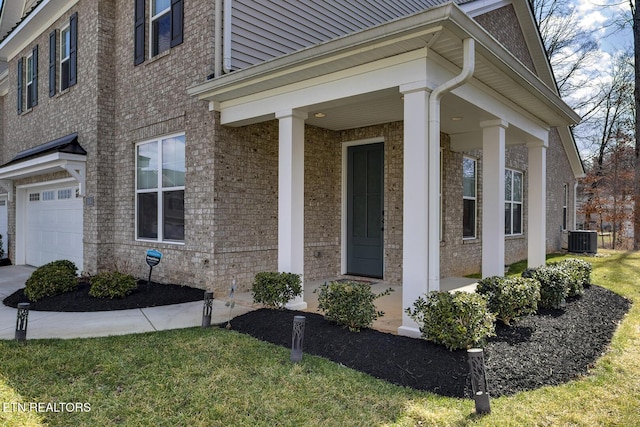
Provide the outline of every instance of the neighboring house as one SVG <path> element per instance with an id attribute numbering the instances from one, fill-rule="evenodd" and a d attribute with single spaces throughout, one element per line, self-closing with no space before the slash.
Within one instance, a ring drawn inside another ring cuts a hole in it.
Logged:
<path id="1" fill-rule="evenodd" d="M 38 265 L 56 258 L 71 258 L 90 274 L 118 263 L 145 272 L 144 253 L 154 247 L 165 255 L 153 274 L 157 279 L 213 289 L 224 294 L 234 278 L 246 290 L 257 271 L 274 270 L 301 273 L 307 281 L 347 274 L 375 277 L 403 286 L 403 307 L 409 306 L 420 293 L 439 288 L 440 278 L 481 271 L 484 276 L 502 274 L 505 263 L 527 258 L 533 267 L 544 263 L 545 252 L 561 249 L 563 218 L 573 217 L 572 204 L 562 205 L 565 186 L 573 191 L 575 178 L 584 173 L 569 127 L 580 119 L 560 98 L 527 0 L 496 0 L 445 2 L 434 0 L 346 2 L 325 1 L 39 0 L 28 8 L 3 9 L 0 28 L 13 28 L 0 44 L 0 55 L 9 65 L 0 79 L 2 118 L 0 182 L 8 200 L 10 255 L 15 264 Z M 399 333 L 417 335 L 416 325 L 406 317 Z M 304 308 L 301 298 L 290 307 Z"/>

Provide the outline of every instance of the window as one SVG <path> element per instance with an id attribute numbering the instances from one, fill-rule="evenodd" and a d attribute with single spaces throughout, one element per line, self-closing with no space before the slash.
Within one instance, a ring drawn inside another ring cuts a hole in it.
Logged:
<path id="1" fill-rule="evenodd" d="M 184 242 L 184 200 L 185 178 L 185 135 L 175 135 L 141 143 L 136 146 L 136 237 L 139 239 L 170 242 Z"/>
<path id="2" fill-rule="evenodd" d="M 37 90 L 38 84 L 38 47 L 37 44 L 26 58 L 19 58 L 17 65 L 17 113 L 21 114 L 24 110 L 25 105 L 27 110 L 37 105 L 38 99 L 38 94 Z M 26 94 L 26 105 L 24 98 Z"/>
<path id="3" fill-rule="evenodd" d="M 522 234 L 523 190 L 523 176 L 522 172 L 508 169 L 505 169 L 505 235 L 517 235 Z"/>
<path id="4" fill-rule="evenodd" d="M 476 160 L 468 157 L 463 157 L 463 238 L 476 238 L 476 226 L 477 198 L 476 200 L 477 188 L 476 182 L 477 175 Z"/>
<path id="5" fill-rule="evenodd" d="M 31 108 L 37 104 L 37 45 L 33 51 L 26 59 L 26 85 L 25 83 L 26 91 L 27 101 L 26 105 L 28 109 Z"/>
<path id="6" fill-rule="evenodd" d="M 77 83 L 77 12 L 70 19 L 68 25 L 60 30 L 59 68 L 60 84 L 60 91 L 64 91 Z M 55 59 L 56 55 L 54 47 L 50 47 L 50 93 L 55 94 L 55 73 L 51 68 L 55 68 Z M 55 33 L 50 34 L 50 41 L 55 46 Z"/>
<path id="7" fill-rule="evenodd" d="M 568 196 L 568 185 L 564 183 L 563 188 L 563 194 L 562 223 L 562 228 L 563 230 L 567 230 L 567 224 L 568 220 L 567 216 Z"/>
<path id="8" fill-rule="evenodd" d="M 58 200 L 71 199 L 72 197 L 72 189 L 62 189 L 58 190 Z"/>
<path id="9" fill-rule="evenodd" d="M 47 191 L 43 191 L 42 194 L 42 200 L 45 201 L 50 201 L 55 200 L 55 192 L 51 190 Z"/>
<path id="10" fill-rule="evenodd" d="M 149 45 L 150 57 L 156 56 L 182 43 L 183 39 L 183 0 L 135 0 L 134 46 L 134 65 L 141 64 L 145 59 L 145 15 L 146 11 L 145 6 L 147 1 L 149 1 L 149 34 L 151 39 Z"/>
<path id="11" fill-rule="evenodd" d="M 29 201 L 39 201 L 40 199 L 40 193 L 30 193 L 29 196 Z"/>

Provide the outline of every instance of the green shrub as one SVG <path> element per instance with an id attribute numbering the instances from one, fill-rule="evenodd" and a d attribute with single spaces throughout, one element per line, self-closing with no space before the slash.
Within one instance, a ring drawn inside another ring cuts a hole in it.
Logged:
<path id="1" fill-rule="evenodd" d="M 0 259 L 4 258 L 3 240 L 3 237 L 1 233 L 0 235 Z"/>
<path id="2" fill-rule="evenodd" d="M 592 270 L 592 266 L 589 262 L 575 258 L 567 258 L 567 259 L 554 263 L 550 263 L 550 265 L 554 265 L 564 270 L 570 276 L 569 287 L 569 291 L 568 296 L 579 296 L 584 294 L 584 286 L 589 285 L 590 281 L 590 275 Z"/>
<path id="3" fill-rule="evenodd" d="M 318 309 L 324 312 L 326 319 L 347 327 L 352 331 L 360 331 L 360 329 L 371 327 L 372 323 L 378 318 L 384 315 L 384 311 L 377 311 L 374 301 L 378 298 L 390 294 L 393 290 L 391 287 L 377 295 L 371 290 L 371 286 L 365 283 L 349 282 L 332 282 L 328 284 L 325 283 L 319 287 L 318 304 Z"/>
<path id="4" fill-rule="evenodd" d="M 454 293 L 433 291 L 418 298 L 413 305 L 413 309 L 408 308 L 404 311 L 420 326 L 420 330 L 424 339 L 446 346 L 449 350 L 462 349 L 467 349 L 477 345 L 483 345 L 487 338 L 495 335 L 495 315 L 489 311 L 486 300 L 482 295 L 458 291 Z"/>
<path id="5" fill-rule="evenodd" d="M 262 272 L 256 274 L 252 289 L 254 302 L 263 304 L 267 307 L 280 309 L 284 308 L 287 302 L 296 297 L 302 294 L 301 279 L 299 275 L 292 273 Z"/>
<path id="6" fill-rule="evenodd" d="M 102 272 L 90 278 L 90 286 L 89 295 L 98 298 L 107 298 L 111 299 L 116 298 L 122 298 L 130 294 L 137 286 L 136 280 L 133 276 L 115 271 L 110 272 Z"/>
<path id="7" fill-rule="evenodd" d="M 536 312 L 540 298 L 540 283 L 535 279 L 519 277 L 511 277 L 505 278 L 497 276 L 492 276 L 479 281 L 476 292 L 486 297 L 488 308 L 499 319 L 506 325 L 524 315 L 532 314 Z"/>
<path id="8" fill-rule="evenodd" d="M 533 268 L 523 271 L 522 276 L 526 278 L 532 278 L 540 282 L 540 301 L 539 306 L 544 308 L 559 309 L 565 307 L 566 299 L 569 293 L 570 276 L 560 267 L 556 265 L 546 265 L 537 268 Z"/>
<path id="9" fill-rule="evenodd" d="M 72 291 L 76 289 L 78 285 L 77 278 L 75 272 L 75 265 L 69 261 L 55 261 L 37 268 L 27 280 L 25 286 L 24 293 L 29 300 L 35 302 L 45 297 L 52 296 Z"/>

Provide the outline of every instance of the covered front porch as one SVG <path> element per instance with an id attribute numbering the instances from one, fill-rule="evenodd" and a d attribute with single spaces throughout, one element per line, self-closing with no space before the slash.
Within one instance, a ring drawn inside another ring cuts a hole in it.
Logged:
<path id="1" fill-rule="evenodd" d="M 527 257 L 531 266 L 542 265 L 545 259 L 546 213 L 546 155 L 550 128 L 575 122 L 578 118 L 556 95 L 479 25 L 452 3 L 216 78 L 190 89 L 192 95 L 209 102 L 210 110 L 219 112 L 221 125 L 239 127 L 276 119 L 278 123 L 278 270 L 305 275 L 305 183 L 305 130 L 312 127 L 339 132 L 392 122 L 402 122 L 402 163 L 396 167 L 402 171 L 401 186 L 402 191 L 400 261 L 402 292 L 393 293 L 395 311 L 400 319 L 397 331 L 402 335 L 419 336 L 418 326 L 401 312 L 425 292 L 444 289 L 447 282 L 441 276 L 442 215 L 441 156 L 441 137 L 447 134 L 450 150 L 460 152 L 481 150 L 484 165 L 481 177 L 483 187 L 481 221 L 481 265 L 483 277 L 503 274 L 505 262 L 505 155 L 508 146 L 525 146 L 527 175 L 526 232 Z M 341 274 L 349 274 L 349 215 L 346 206 L 353 201 L 343 195 L 349 188 L 348 149 L 349 145 L 369 145 L 386 141 L 375 139 L 343 141 L 341 256 Z M 306 282 L 303 297 L 289 303 L 292 309 L 308 309 L 311 283 Z M 384 210 L 372 216 L 374 222 L 380 220 L 384 238 L 387 233 Z M 385 278 L 385 264 L 380 277 Z"/>

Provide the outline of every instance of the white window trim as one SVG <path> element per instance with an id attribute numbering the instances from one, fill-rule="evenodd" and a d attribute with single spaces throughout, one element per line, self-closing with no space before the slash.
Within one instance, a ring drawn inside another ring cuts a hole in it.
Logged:
<path id="1" fill-rule="evenodd" d="M 134 154 L 135 158 L 135 172 L 134 176 L 135 198 L 135 216 L 134 220 L 135 224 L 135 233 L 134 237 L 136 241 L 145 242 L 151 242 L 178 245 L 185 245 L 185 241 L 167 240 L 164 239 L 163 219 L 163 193 L 170 191 L 186 191 L 186 186 L 166 187 L 162 187 L 162 175 L 161 170 L 163 162 L 162 140 L 181 136 L 186 138 L 184 132 L 160 136 L 156 138 L 139 142 L 135 144 Z M 138 165 L 138 147 L 152 142 L 157 142 L 159 147 L 158 160 L 159 169 L 157 186 L 153 189 L 137 189 L 137 183 L 138 179 L 137 175 Z M 138 195 L 144 193 L 158 193 L 157 208 L 157 220 L 158 228 L 157 233 L 158 237 L 155 239 L 139 237 L 138 228 Z"/>
<path id="2" fill-rule="evenodd" d="M 29 99 L 32 92 L 33 78 L 35 74 L 34 72 L 33 53 L 30 53 L 25 59 L 25 87 L 24 91 L 26 96 L 25 97 L 25 104 L 26 110 L 33 108 L 33 99 L 29 104 Z"/>
<path id="3" fill-rule="evenodd" d="M 58 66 L 59 68 L 59 81 L 58 83 L 60 92 L 66 91 L 69 87 L 63 89 L 63 81 L 69 83 L 69 75 L 65 76 L 63 72 L 63 63 L 70 61 L 70 54 L 63 57 L 62 55 L 66 53 L 63 48 L 65 40 L 64 34 L 66 30 L 70 35 L 70 26 L 71 25 L 67 24 L 60 29 L 59 34 L 59 52 L 58 56 L 59 62 Z M 70 53 L 70 47 L 68 46 L 69 51 Z"/>
<path id="4" fill-rule="evenodd" d="M 154 43 L 155 43 L 153 31 L 153 25 L 154 21 L 158 20 L 166 14 L 171 14 L 171 1 L 166 8 L 153 15 L 153 6 L 154 0 L 149 0 L 149 35 L 149 58 L 153 58 L 157 56 L 162 55 L 165 51 L 157 53 L 159 54 L 154 55 L 153 51 Z"/>
<path id="5" fill-rule="evenodd" d="M 521 205 L 520 216 L 521 232 L 517 233 L 506 233 L 505 231 L 505 236 L 522 236 L 524 233 L 524 222 L 523 218 L 524 214 L 524 173 L 518 170 L 507 168 L 505 168 L 505 172 L 506 171 L 511 173 L 511 181 L 512 183 L 510 200 L 506 200 L 505 196 L 505 203 L 511 204 L 512 208 L 510 211 L 511 213 L 511 231 L 513 231 L 513 211 L 514 213 L 513 205 Z M 520 182 L 521 184 L 520 193 L 522 197 L 522 201 L 513 201 L 513 184 L 514 180 L 513 177 L 516 172 L 522 176 Z"/>
<path id="6" fill-rule="evenodd" d="M 478 213 L 478 163 L 477 159 L 469 156 L 463 156 L 463 165 L 464 163 L 464 159 L 468 159 L 474 161 L 474 197 L 466 196 L 464 194 L 464 182 L 463 185 L 463 200 L 473 200 L 475 203 L 475 214 L 474 216 L 475 220 L 473 226 L 474 229 L 473 236 L 464 236 L 464 223 L 463 226 L 463 240 L 476 240 L 478 235 L 477 231 Z M 464 175 L 463 177 L 463 183 L 464 181 Z M 464 206 L 463 208 L 463 214 L 464 212 Z"/>

